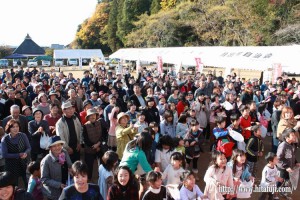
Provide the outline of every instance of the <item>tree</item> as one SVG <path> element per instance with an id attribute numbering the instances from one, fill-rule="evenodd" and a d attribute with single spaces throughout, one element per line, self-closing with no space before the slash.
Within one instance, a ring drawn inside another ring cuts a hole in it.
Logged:
<path id="1" fill-rule="evenodd" d="M 118 0 L 113 0 L 111 3 L 111 7 L 109 15 L 108 23 L 107 27 L 107 31 L 108 45 L 112 51 L 115 51 L 124 45 L 122 43 L 117 36 L 117 31 L 118 27 L 117 26 L 118 8 Z"/>
<path id="2" fill-rule="evenodd" d="M 94 49 L 99 48 L 105 53 L 107 53 L 111 52 L 111 51 L 106 42 L 103 41 L 107 41 L 107 37 L 105 33 L 107 29 L 106 25 L 107 26 L 109 18 L 109 3 L 106 3 L 102 2 L 97 5 L 94 13 L 90 18 L 85 20 L 82 24 L 78 26 L 78 30 L 76 34 L 76 37 L 72 44 L 72 48 Z"/>
<path id="3" fill-rule="evenodd" d="M 150 10 L 151 15 L 154 14 L 158 13 L 161 9 L 160 1 L 161 2 L 160 0 L 152 0 Z"/>
<path id="4" fill-rule="evenodd" d="M 53 57 L 54 51 L 55 50 L 51 48 L 47 48 L 45 51 L 45 55 Z"/>
<path id="5" fill-rule="evenodd" d="M 7 56 L 12 54 L 12 50 L 9 46 L 5 45 L 1 45 L 0 48 L 0 58 L 3 58 Z"/>
<path id="6" fill-rule="evenodd" d="M 150 9 L 150 0 L 124 0 L 119 2 L 123 2 L 120 6 L 121 9 L 119 11 L 118 24 L 117 35 L 124 45 L 126 42 L 126 35 L 130 33 L 134 27 L 134 26 L 133 22 L 137 20 L 139 15 L 146 13 L 149 13 Z"/>

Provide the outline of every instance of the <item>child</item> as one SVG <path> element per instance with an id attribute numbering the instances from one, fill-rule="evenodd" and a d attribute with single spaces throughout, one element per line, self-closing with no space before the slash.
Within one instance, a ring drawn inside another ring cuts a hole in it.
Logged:
<path id="1" fill-rule="evenodd" d="M 151 122 L 149 125 L 149 129 L 150 127 L 153 131 L 153 132 L 151 131 L 152 134 L 154 131 L 154 135 L 151 135 L 153 140 L 152 144 L 151 153 L 151 157 L 150 159 L 154 161 L 155 159 L 155 154 L 157 146 L 158 143 L 161 136 L 159 132 L 158 133 L 159 129 L 158 124 L 155 122 Z"/>
<path id="2" fill-rule="evenodd" d="M 247 144 L 248 141 L 251 136 L 251 130 L 250 132 L 251 126 L 251 118 L 249 114 L 250 112 L 249 107 L 245 105 L 241 105 L 240 107 L 240 111 L 242 115 L 240 118 L 240 125 L 242 129 L 242 134 L 244 138 L 245 143 Z"/>
<path id="3" fill-rule="evenodd" d="M 191 161 L 193 161 L 193 164 L 192 169 L 194 174 L 198 174 L 198 169 L 197 164 L 199 156 L 200 158 L 201 146 L 199 146 L 203 143 L 204 139 L 203 133 L 199 126 L 199 122 L 195 120 L 193 120 L 190 125 L 190 129 L 185 138 L 184 139 L 185 143 L 186 155 L 187 164 L 190 165 Z M 199 180 L 198 176 L 196 176 L 196 180 Z"/>
<path id="4" fill-rule="evenodd" d="M 111 112 L 111 113 L 108 114 L 110 123 L 110 127 L 108 133 L 108 144 L 109 148 L 113 150 L 114 151 L 118 150 L 117 149 L 116 132 L 115 134 L 117 123 L 117 116 L 120 110 L 119 107 L 114 107 Z"/>
<path id="5" fill-rule="evenodd" d="M 167 110 L 164 114 L 164 120 L 160 122 L 160 131 L 162 135 L 168 135 L 172 137 L 172 138 L 176 137 L 176 126 L 174 124 L 174 116 L 171 110 Z"/>
<path id="6" fill-rule="evenodd" d="M 276 182 L 282 182 L 283 180 L 282 178 L 278 177 L 278 171 L 276 166 L 278 162 L 278 159 L 275 153 L 269 152 L 265 158 L 266 159 L 268 163 L 264 168 L 262 172 L 262 177 L 260 186 L 263 187 L 276 187 Z M 276 196 L 272 194 L 274 193 L 268 192 L 262 192 L 259 198 L 259 200 L 265 200 L 266 197 L 269 196 L 268 199 L 280 199 Z"/>
<path id="7" fill-rule="evenodd" d="M 263 143 L 261 139 L 261 130 L 259 125 L 253 125 L 255 126 L 251 127 L 252 135 L 246 145 L 246 152 L 249 170 L 249 171 L 252 175 L 252 176 L 256 177 L 256 174 L 258 157 L 261 157 L 263 154 L 264 148 Z"/>
<path id="8" fill-rule="evenodd" d="M 160 117 L 160 121 L 161 121 L 163 120 L 165 111 L 168 109 L 168 104 L 166 104 L 166 100 L 164 96 L 162 95 L 160 95 L 159 98 L 159 102 L 157 106 L 157 108 L 159 112 Z"/>
<path id="9" fill-rule="evenodd" d="M 107 194 L 107 198 L 104 197 L 105 199 L 110 200 L 117 200 L 121 199 L 134 200 L 139 200 L 139 195 L 138 190 L 139 192 L 137 181 L 135 181 L 134 176 L 132 172 L 129 167 L 125 166 L 120 166 L 116 169 L 114 179 L 114 183 L 109 189 Z"/>
<path id="10" fill-rule="evenodd" d="M 127 105 L 128 111 L 125 113 L 129 115 L 130 119 L 128 122 L 129 125 L 131 123 L 134 124 L 137 122 L 137 118 L 138 112 L 136 112 L 136 104 L 135 106 L 134 101 L 128 101 Z"/>
<path id="11" fill-rule="evenodd" d="M 185 113 L 181 113 L 181 115 L 179 117 L 178 122 L 176 128 L 176 137 L 184 137 L 185 135 L 188 131 L 187 116 Z"/>
<path id="12" fill-rule="evenodd" d="M 135 127 L 139 130 L 136 132 L 141 133 L 146 127 L 147 129 L 148 125 L 146 121 L 145 122 L 145 118 L 146 114 L 144 110 L 142 110 L 138 115 L 138 119 L 136 123 L 135 122 L 134 127 Z"/>
<path id="13" fill-rule="evenodd" d="M 173 102 L 171 102 L 167 105 L 169 105 L 169 108 L 173 115 L 173 122 L 175 127 L 176 127 L 178 120 L 178 114 L 176 108 L 176 104 Z"/>
<path id="14" fill-rule="evenodd" d="M 175 139 L 174 137 L 174 143 L 176 152 L 177 152 L 181 153 L 185 158 L 185 152 L 184 139 L 181 137 L 178 138 L 177 136 Z"/>
<path id="15" fill-rule="evenodd" d="M 32 194 L 34 198 L 34 200 L 43 200 L 42 185 L 42 183 L 40 179 L 41 176 L 40 163 L 35 161 L 33 161 L 29 163 L 27 169 L 28 171 L 31 175 L 29 179 L 28 187 L 27 192 Z"/>
<path id="16" fill-rule="evenodd" d="M 226 165 L 227 161 L 225 155 L 225 154 L 220 151 L 214 151 L 212 154 L 212 160 L 210 165 L 205 174 L 204 179 L 206 185 L 204 194 L 208 196 L 210 200 L 211 199 L 229 199 L 233 195 L 233 191 L 227 192 L 223 192 L 219 190 L 224 186 L 230 188 L 234 188 L 233 181 L 232 169 Z"/>
<path id="17" fill-rule="evenodd" d="M 205 128 L 207 127 L 208 122 L 209 106 L 209 102 L 205 99 L 205 95 L 202 93 L 200 93 L 200 97 L 199 95 L 197 101 L 195 101 L 193 106 L 192 104 L 193 109 L 195 109 L 197 118 L 197 120 L 200 124 L 200 127 L 204 129 Z"/>
<path id="18" fill-rule="evenodd" d="M 277 183 L 277 186 L 285 186 L 290 185 L 290 172 L 291 174 L 296 166 L 300 167 L 300 165 L 296 160 L 296 156 L 297 146 L 296 142 L 297 138 L 295 129 L 287 128 L 282 133 L 282 138 L 283 140 L 278 147 L 277 152 L 278 161 L 277 168 L 279 172 L 280 176 L 280 177 L 284 179 L 284 184 Z M 282 193 L 286 196 L 288 194 Z"/>
<path id="19" fill-rule="evenodd" d="M 151 200 L 155 199 L 157 200 L 170 199 L 170 195 L 166 188 L 162 184 L 162 176 L 160 172 L 151 171 L 147 174 L 147 178 L 146 179 L 150 186 L 148 190 L 145 193 L 142 199 L 145 200 Z"/>
<path id="20" fill-rule="evenodd" d="M 232 169 L 233 179 L 233 183 L 235 187 L 235 188 L 239 186 L 243 180 L 244 181 L 254 180 L 254 177 L 252 177 L 250 171 L 249 173 L 248 167 L 246 164 L 246 155 L 242 150 L 237 149 L 233 150 L 233 154 L 231 160 L 226 165 Z M 235 200 L 237 195 L 236 192 L 235 193 L 232 197 L 232 200 Z"/>
<path id="21" fill-rule="evenodd" d="M 199 187 L 195 183 L 195 177 L 193 173 L 194 172 L 187 171 L 182 175 L 181 179 L 182 181 L 182 185 L 179 186 L 180 192 L 180 199 L 183 200 L 198 199 L 199 197 L 204 200 L 205 199 L 207 199 L 207 196 L 203 194 Z"/>
<path id="22" fill-rule="evenodd" d="M 231 157 L 233 148 L 235 146 L 234 140 L 230 137 L 229 132 L 227 128 L 225 128 L 226 124 L 226 118 L 225 118 L 221 116 L 217 116 L 215 121 L 217 125 L 213 130 L 214 137 L 216 138 L 216 150 L 221 151 L 224 153 L 228 161 L 230 157 Z"/>
<path id="23" fill-rule="evenodd" d="M 227 129 L 230 130 L 230 129 L 242 135 L 242 128 L 240 126 L 240 119 L 239 115 L 235 113 L 236 114 L 232 114 L 230 117 L 231 124 L 229 125 Z M 233 148 L 233 149 L 237 148 L 244 151 L 245 152 L 246 152 L 245 147 L 246 146 L 245 142 L 239 142 L 235 140 L 232 141 L 235 143 L 235 144 Z"/>
<path id="24" fill-rule="evenodd" d="M 169 184 L 173 185 L 177 185 L 177 186 L 181 183 L 180 178 L 182 174 L 185 170 L 182 167 L 184 160 L 184 158 L 182 154 L 178 152 L 174 152 L 171 156 L 171 162 L 164 171 L 162 175 L 162 178 L 166 184 L 164 185 L 169 185 Z"/>
<path id="25" fill-rule="evenodd" d="M 171 158 L 170 160 L 171 155 L 175 152 L 174 149 L 173 141 L 170 135 L 163 135 L 159 140 L 155 154 L 155 159 L 156 167 L 158 167 L 162 173 L 171 162 Z"/>
<path id="26" fill-rule="evenodd" d="M 189 128 L 190 126 L 190 124 L 192 120 L 196 120 L 197 121 L 196 115 L 196 111 L 194 109 L 190 109 L 187 116 L 187 123 Z"/>
<path id="27" fill-rule="evenodd" d="M 98 184 L 100 189 L 100 193 L 105 197 L 107 196 L 108 190 L 113 183 L 113 171 L 118 162 L 118 154 L 113 151 L 106 151 L 102 158 L 103 163 L 99 166 L 98 172 L 99 174 Z"/>

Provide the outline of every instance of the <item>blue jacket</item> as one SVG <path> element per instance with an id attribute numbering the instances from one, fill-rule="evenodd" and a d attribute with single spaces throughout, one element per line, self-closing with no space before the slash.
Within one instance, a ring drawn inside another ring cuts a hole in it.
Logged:
<path id="1" fill-rule="evenodd" d="M 250 173 L 247 165 L 245 165 L 241 176 L 240 179 L 243 181 L 248 181 L 251 179 L 249 179 L 251 175 L 251 173 Z M 227 166 L 231 168 L 232 170 L 233 168 L 233 162 L 231 159 L 228 163 L 227 161 Z"/>

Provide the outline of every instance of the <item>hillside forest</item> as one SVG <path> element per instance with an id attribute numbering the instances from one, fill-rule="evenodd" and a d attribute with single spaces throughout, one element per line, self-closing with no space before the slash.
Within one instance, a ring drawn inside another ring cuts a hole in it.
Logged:
<path id="1" fill-rule="evenodd" d="M 192 0 L 103 0 L 98 2 L 93 15 L 78 26 L 75 40 L 69 45 L 73 48 L 94 49 L 102 49 L 105 55 L 124 47 L 156 47 L 199 46 L 260 46 L 300 44 L 300 0 Z"/>

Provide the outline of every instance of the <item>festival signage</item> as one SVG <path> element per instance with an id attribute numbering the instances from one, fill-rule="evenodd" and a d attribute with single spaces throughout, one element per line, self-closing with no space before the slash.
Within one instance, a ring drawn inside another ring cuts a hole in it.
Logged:
<path id="1" fill-rule="evenodd" d="M 272 83 L 276 83 L 277 76 L 278 77 L 282 75 L 282 65 L 279 63 L 274 63 L 272 66 L 273 71 L 272 78 Z"/>
<path id="2" fill-rule="evenodd" d="M 159 56 L 156 58 L 158 59 L 157 64 L 159 74 L 162 74 L 163 72 L 163 63 L 162 58 L 163 57 Z"/>
<path id="3" fill-rule="evenodd" d="M 204 65 L 203 64 L 201 60 L 201 58 L 196 58 L 198 57 L 195 58 L 196 64 L 196 71 L 201 73 L 203 70 Z"/>

